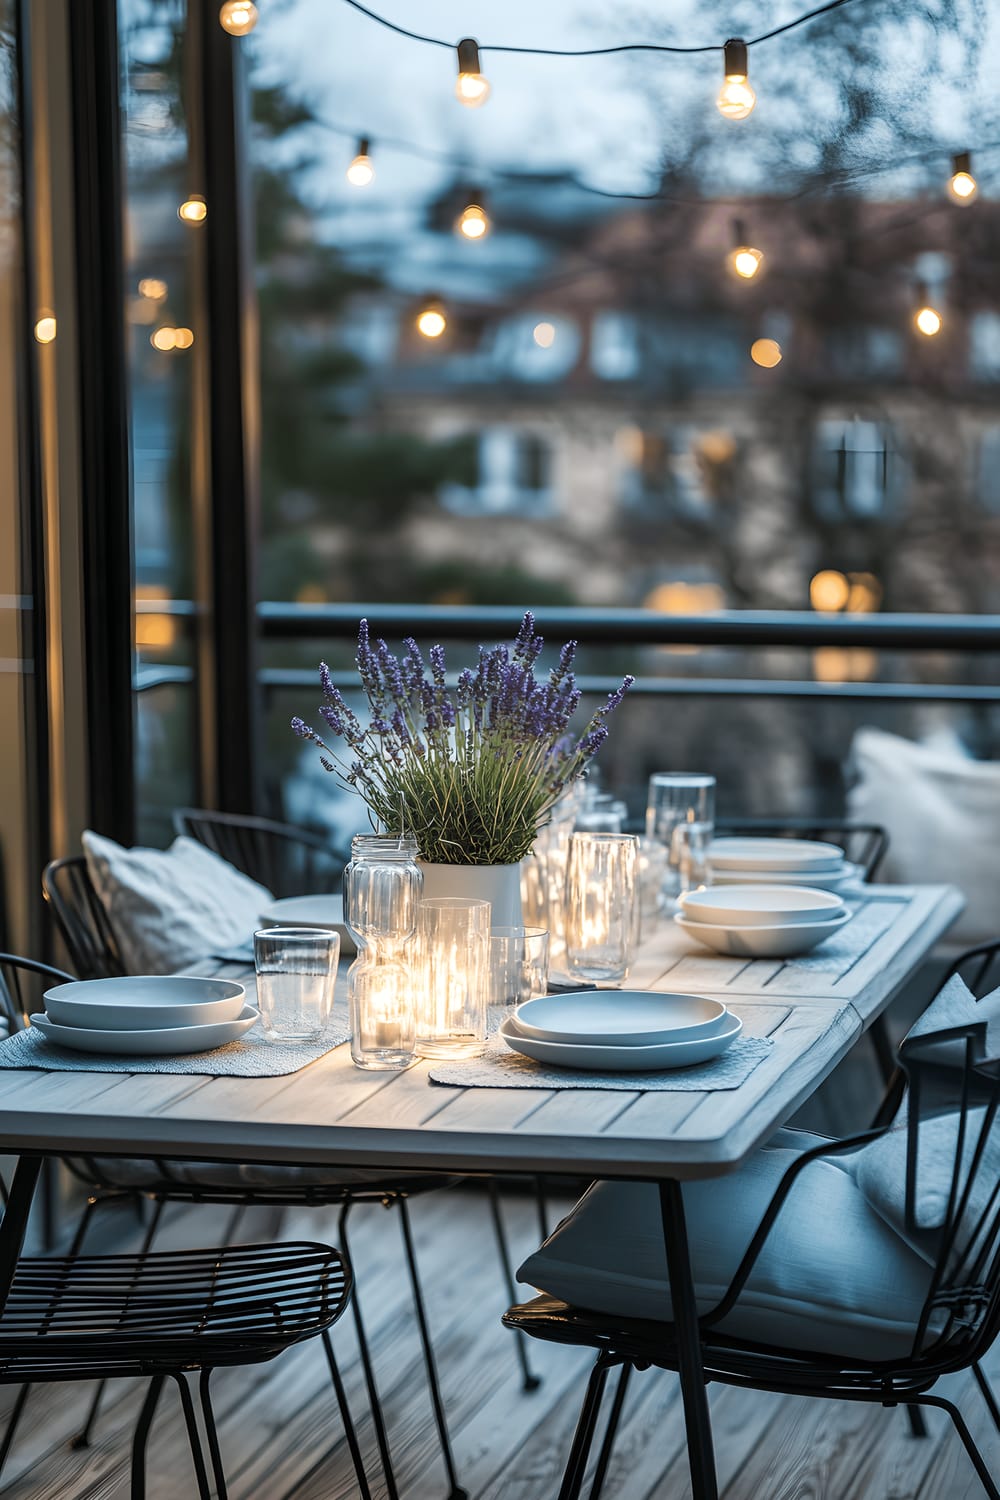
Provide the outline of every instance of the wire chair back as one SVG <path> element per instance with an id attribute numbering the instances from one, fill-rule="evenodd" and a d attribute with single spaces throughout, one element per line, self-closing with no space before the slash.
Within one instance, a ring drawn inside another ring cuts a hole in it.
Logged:
<path id="1" fill-rule="evenodd" d="M 963 980 L 976 999 L 980 999 L 1000 987 L 1000 937 L 996 940 L 967 949 L 952 961 L 945 975 L 945 982 L 956 974 Z"/>
<path id="2" fill-rule="evenodd" d="M 45 963 L 0 951 L 0 1019 L 5 1022 L 10 1033 L 24 1029 L 30 1015 L 43 1008 L 42 997 L 47 986 L 73 981 L 75 976 Z"/>
<path id="3" fill-rule="evenodd" d="M 865 881 L 872 881 L 889 847 L 888 832 L 880 825 L 854 822 L 847 820 L 823 820 L 807 818 L 784 817 L 779 819 L 729 818 L 719 820 L 716 829 L 717 837 L 730 835 L 813 839 L 835 844 L 844 850 L 847 859 L 860 867 Z"/>
<path id="4" fill-rule="evenodd" d="M 173 821 L 176 833 L 193 838 L 280 898 L 332 892 L 341 888 L 346 858 L 321 836 L 305 829 L 259 817 L 194 809 L 175 810 Z"/>
<path id="5" fill-rule="evenodd" d="M 73 856 L 48 863 L 42 875 L 43 894 L 51 909 L 73 965 L 80 978 L 105 978 L 123 975 L 127 972 L 114 932 L 104 907 L 92 882 L 83 856 Z"/>

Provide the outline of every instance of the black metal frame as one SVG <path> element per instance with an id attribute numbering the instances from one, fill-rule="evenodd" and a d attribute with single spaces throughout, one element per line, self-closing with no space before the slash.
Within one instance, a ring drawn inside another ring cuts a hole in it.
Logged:
<path id="1" fill-rule="evenodd" d="M 329 840 L 306 829 L 260 817 L 185 808 L 173 812 L 174 832 L 196 840 L 279 897 L 289 897 L 339 889 L 348 856 L 334 847 Z"/>

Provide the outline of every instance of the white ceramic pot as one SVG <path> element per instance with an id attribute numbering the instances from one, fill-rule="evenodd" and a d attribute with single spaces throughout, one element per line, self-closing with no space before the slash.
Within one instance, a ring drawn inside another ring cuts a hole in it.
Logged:
<path id="1" fill-rule="evenodd" d="M 423 877 L 422 899 L 457 897 L 490 901 L 491 907 L 491 926 L 521 926 L 522 922 L 520 864 L 484 866 L 457 864 L 444 864 L 418 861 Z"/>

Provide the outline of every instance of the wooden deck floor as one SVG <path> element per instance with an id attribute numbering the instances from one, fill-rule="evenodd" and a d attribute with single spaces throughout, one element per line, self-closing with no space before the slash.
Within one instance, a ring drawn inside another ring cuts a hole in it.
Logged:
<path id="1" fill-rule="evenodd" d="M 531 1395 L 520 1390 L 511 1336 L 498 1324 L 503 1302 L 486 1202 L 478 1193 L 441 1191 L 414 1202 L 412 1212 L 461 1477 L 476 1500 L 553 1500 L 575 1420 L 587 1361 L 579 1352 L 538 1345 L 531 1352 L 544 1384 Z M 912 1440 L 903 1412 L 715 1388 L 712 1403 L 723 1500 L 978 1500 L 982 1490 L 943 1414 L 929 1413 L 929 1438 Z M 356 1493 L 318 1344 L 314 1342 L 267 1366 L 218 1374 L 216 1399 L 232 1500 L 352 1500 Z M 354 1249 L 404 1500 L 443 1500 L 446 1493 L 409 1301 L 395 1212 L 375 1207 L 358 1209 Z M 72 1451 L 69 1440 L 91 1396 L 90 1386 L 62 1386 L 34 1391 L 8 1466 L 2 1493 L 16 1500 L 125 1500 L 128 1448 L 139 1392 L 129 1381 L 112 1386 L 94 1445 L 86 1452 Z M 661 1371 L 634 1376 L 606 1492 L 607 1500 L 684 1500 L 689 1494 L 677 1379 Z M 196 1489 L 173 1393 L 162 1404 L 150 1446 L 150 1500 L 190 1500 Z M 216 1209 L 176 1210 L 164 1230 L 163 1245 L 210 1243 L 220 1232 Z M 1000 1445 L 970 1380 L 950 1381 L 993 1467 L 1000 1468 Z M 507 1196 L 503 1205 L 516 1251 L 526 1252 L 536 1239 L 535 1207 L 530 1198 Z M 365 1411 L 349 1316 L 334 1330 L 358 1421 Z M 289 1217 L 283 1236 L 322 1239 L 333 1235 L 332 1221 L 314 1211 Z M 248 1213 L 240 1238 L 270 1237 L 275 1225 Z M 373 1476 L 377 1471 L 371 1426 L 365 1419 L 361 1433 Z M 115 1236 L 120 1243 L 130 1226 L 122 1218 Z M 4 1390 L 0 1409 L 9 1407 L 13 1393 Z"/>

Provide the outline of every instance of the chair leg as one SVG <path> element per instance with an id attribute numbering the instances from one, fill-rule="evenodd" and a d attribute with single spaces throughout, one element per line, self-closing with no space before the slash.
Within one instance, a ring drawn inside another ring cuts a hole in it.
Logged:
<path id="1" fill-rule="evenodd" d="M 179 1389 L 183 1414 L 193 1461 L 200 1500 L 211 1500 L 211 1492 L 191 1394 L 186 1378 L 183 1374 L 179 1373 L 174 1376 Z"/>
<path id="2" fill-rule="evenodd" d="M 495 1238 L 509 1303 L 513 1304 L 518 1300 L 516 1291 L 508 1245 L 502 1215 L 497 1181 L 490 1177 L 487 1182 Z M 515 1337 L 517 1355 L 521 1369 L 523 1392 L 535 1391 L 541 1384 L 541 1378 L 532 1371 L 528 1355 L 528 1338 L 521 1330 L 515 1330 Z"/>
<path id="3" fill-rule="evenodd" d="M 372 1500 L 371 1493 L 355 1428 L 347 1400 L 346 1393 L 333 1348 L 331 1336 L 328 1329 L 323 1329 L 322 1340 L 328 1363 L 347 1443 L 359 1488 L 360 1500 Z"/>
<path id="4" fill-rule="evenodd" d="M 599 1456 L 590 1493 L 589 1500 L 599 1500 L 603 1487 L 610 1461 L 633 1366 L 626 1361 L 622 1366 Z"/>
<path id="5" fill-rule="evenodd" d="M 146 1489 L 145 1478 L 145 1456 L 148 1437 L 157 1405 L 166 1377 L 162 1375 L 157 1375 L 151 1379 L 140 1413 L 133 1440 L 131 1466 L 131 1500 L 145 1500 Z"/>
<path id="6" fill-rule="evenodd" d="M 912 1437 L 919 1439 L 927 1438 L 928 1433 L 925 1419 L 919 1406 L 913 1405 L 907 1405 L 906 1411 Z"/>
<path id="7" fill-rule="evenodd" d="M 944 1398 L 930 1395 L 925 1395 L 920 1398 L 920 1405 L 933 1405 L 947 1412 L 961 1440 L 978 1475 L 989 1500 L 1000 1500 L 1000 1492 L 958 1408 L 952 1403 Z"/>
<path id="8" fill-rule="evenodd" d="M 978 1361 L 974 1361 L 972 1367 L 975 1378 L 988 1408 L 995 1427 L 1000 1431 L 1000 1409 L 990 1384 Z"/>
<path id="9" fill-rule="evenodd" d="M 386 1484 L 387 1500 L 399 1500 L 380 1397 L 378 1392 L 370 1350 L 362 1316 L 358 1287 L 358 1280 L 355 1274 L 351 1302 L 359 1350 L 381 1463 Z M 347 1230 L 348 1217 L 352 1205 L 349 1199 L 344 1205 L 339 1216 L 338 1237 L 345 1257 L 351 1262 Z"/>
<path id="10" fill-rule="evenodd" d="M 406 1198 L 401 1196 L 396 1200 L 400 1214 L 400 1222 L 426 1369 L 429 1390 L 443 1458 L 450 1490 L 448 1500 L 468 1500 L 467 1492 L 458 1483 L 440 1388 L 429 1328 L 426 1315 L 412 1237 Z"/>
<path id="11" fill-rule="evenodd" d="M 592 1369 L 559 1493 L 558 1500 L 579 1500 L 609 1367 L 602 1354 Z"/>
<path id="12" fill-rule="evenodd" d="M 23 1413 L 31 1388 L 31 1384 L 27 1383 L 20 1387 L 6 1427 L 0 1447 L 0 1474 L 2 1472 L 7 1460 L 17 1428 Z"/>
<path id="13" fill-rule="evenodd" d="M 229 1500 L 221 1452 L 210 1394 L 211 1369 L 205 1368 L 200 1373 L 199 1392 L 210 1457 L 216 1488 L 217 1500 Z"/>
<path id="14" fill-rule="evenodd" d="M 883 1014 L 875 1018 L 869 1029 L 869 1033 L 882 1079 L 883 1086 L 887 1088 L 895 1073 L 896 1061 L 885 1015 Z"/>
<path id="15" fill-rule="evenodd" d="M 538 1218 L 539 1231 L 542 1241 L 546 1240 L 549 1234 L 548 1217 L 548 1204 L 544 1178 L 540 1175 L 535 1176 L 535 1195 Z"/>
<path id="16" fill-rule="evenodd" d="M 71 1447 L 75 1450 L 85 1449 L 89 1447 L 100 1410 L 107 1381 L 101 1378 L 97 1383 L 83 1428 L 71 1441 Z M 155 1201 L 154 1211 L 143 1239 L 139 1255 L 144 1256 L 149 1253 L 159 1226 L 165 1204 L 161 1198 Z"/>

